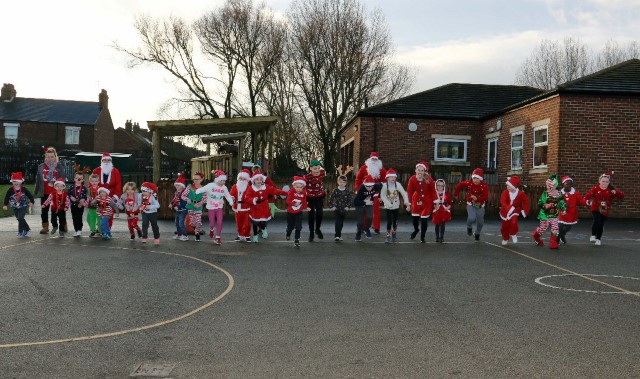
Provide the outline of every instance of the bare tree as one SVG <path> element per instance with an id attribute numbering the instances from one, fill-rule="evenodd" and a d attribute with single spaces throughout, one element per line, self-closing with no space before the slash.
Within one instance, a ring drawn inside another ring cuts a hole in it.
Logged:
<path id="1" fill-rule="evenodd" d="M 338 157 L 339 139 L 338 132 L 347 120 L 351 116 L 360 108 L 364 99 L 373 94 L 382 99 L 401 95 L 408 89 L 407 70 L 393 70 L 391 37 L 381 12 L 377 10 L 367 14 L 364 6 L 356 0 L 298 0 L 293 2 L 288 16 L 289 22 L 289 50 L 295 66 L 293 73 L 309 122 L 318 134 L 321 143 L 325 167 L 332 168 Z M 388 93 L 382 93 L 385 86 Z M 398 75 L 395 79 L 390 79 L 394 75 Z"/>
<path id="2" fill-rule="evenodd" d="M 640 58 L 640 44 L 636 41 L 629 42 L 625 47 L 621 47 L 616 41 L 609 40 L 605 45 L 602 51 L 596 56 L 594 64 L 596 70 L 603 69 L 633 58 Z"/>
<path id="3" fill-rule="evenodd" d="M 521 66 L 516 76 L 516 84 L 525 85 L 548 90 L 555 88 L 558 85 L 584 76 L 592 72 L 593 65 L 589 50 L 586 45 L 576 39 L 570 37 L 564 39 L 561 43 L 557 41 L 543 40 L 538 47 L 536 47 L 531 55 Z"/>
<path id="4" fill-rule="evenodd" d="M 160 65 L 176 79 L 183 90 L 183 98 L 175 100 L 193 106 L 193 113 L 200 118 L 215 118 L 219 117 L 215 107 L 221 105 L 211 97 L 206 84 L 208 78 L 202 74 L 194 57 L 193 40 L 191 29 L 181 18 L 172 17 L 163 21 L 157 20 L 147 16 L 140 16 L 135 19 L 134 26 L 141 40 L 142 46 L 135 50 L 129 50 L 114 42 L 115 49 L 126 54 L 130 58 L 129 65 L 132 67 L 146 63 L 150 63 Z"/>

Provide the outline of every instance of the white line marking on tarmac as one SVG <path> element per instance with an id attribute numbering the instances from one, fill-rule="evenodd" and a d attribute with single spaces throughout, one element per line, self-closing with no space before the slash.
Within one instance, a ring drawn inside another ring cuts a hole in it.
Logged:
<path id="1" fill-rule="evenodd" d="M 563 287 L 551 285 L 543 282 L 543 279 L 551 278 L 556 277 L 567 277 L 571 276 L 586 277 L 604 277 L 621 279 L 640 280 L 640 278 L 620 276 L 615 275 L 593 274 L 581 274 L 577 275 L 573 274 L 561 274 L 557 275 L 549 275 L 540 277 L 535 279 L 535 282 L 540 285 L 556 289 L 567 290 L 565 291 L 584 292 L 588 293 L 609 294 L 638 295 L 640 292 L 613 291 L 606 291 L 586 290 Z"/>

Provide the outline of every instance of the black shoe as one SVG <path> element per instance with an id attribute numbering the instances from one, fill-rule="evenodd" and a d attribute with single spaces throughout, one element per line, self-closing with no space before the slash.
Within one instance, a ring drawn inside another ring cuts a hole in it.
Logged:
<path id="1" fill-rule="evenodd" d="M 419 231 L 417 230 L 415 230 L 415 231 L 411 233 L 410 238 L 412 240 L 414 240 L 417 235 Z"/>
<path id="2" fill-rule="evenodd" d="M 141 229 L 138 229 L 137 232 L 138 238 L 142 238 L 142 233 Z"/>
<path id="3" fill-rule="evenodd" d="M 323 238 L 323 234 L 320 229 L 316 229 L 315 234 L 316 232 L 317 237 L 322 240 Z"/>
<path id="4" fill-rule="evenodd" d="M 97 232 L 91 232 L 90 234 L 90 238 L 92 238 L 96 237 Z"/>
<path id="5" fill-rule="evenodd" d="M 295 247 L 299 247 L 300 245 L 300 243 L 298 239 L 295 239 L 294 241 L 294 245 Z"/>
<path id="6" fill-rule="evenodd" d="M 287 241 L 291 240 L 290 239 L 290 235 L 287 234 L 285 238 L 286 238 Z"/>
<path id="7" fill-rule="evenodd" d="M 200 236 L 200 234 L 198 233 L 196 234 L 195 235 L 195 240 L 196 242 L 200 242 L 201 241 Z"/>
<path id="8" fill-rule="evenodd" d="M 479 241 L 480 240 L 480 236 L 477 232 L 474 236 L 476 241 Z"/>
<path id="9" fill-rule="evenodd" d="M 568 243 L 567 242 L 565 236 L 560 236 L 559 238 L 562 242 L 564 244 Z"/>
<path id="10" fill-rule="evenodd" d="M 131 240 L 134 240 L 135 239 L 135 235 L 133 234 L 131 234 L 130 237 Z"/>
<path id="11" fill-rule="evenodd" d="M 420 242 L 422 243 L 426 243 L 425 239 L 423 237 Z"/>
<path id="12" fill-rule="evenodd" d="M 376 234 L 380 234 L 380 230 L 378 229 L 374 229 L 374 233 Z"/>
<path id="13" fill-rule="evenodd" d="M 472 229 L 473 228 L 467 228 L 467 235 L 470 236 L 473 234 Z"/>
<path id="14" fill-rule="evenodd" d="M 312 234 L 310 234 L 308 240 L 309 242 L 313 242 L 314 240 L 314 235 Z"/>

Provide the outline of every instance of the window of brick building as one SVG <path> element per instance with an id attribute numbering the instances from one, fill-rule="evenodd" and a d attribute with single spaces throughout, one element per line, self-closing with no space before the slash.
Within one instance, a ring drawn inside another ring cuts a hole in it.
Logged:
<path id="1" fill-rule="evenodd" d="M 5 140 L 17 140 L 18 136 L 18 130 L 20 125 L 17 123 L 3 123 L 4 129 L 4 136 Z"/>
<path id="2" fill-rule="evenodd" d="M 533 167 L 547 167 L 548 136 L 548 126 L 547 125 L 534 128 L 534 137 L 533 160 Z"/>
<path id="3" fill-rule="evenodd" d="M 523 155 L 523 132 L 519 131 L 511 134 L 511 170 L 521 170 L 523 161 L 522 159 Z"/>
<path id="4" fill-rule="evenodd" d="M 488 145 L 487 168 L 492 169 L 496 169 L 497 167 L 498 155 L 498 138 L 492 138 L 488 140 Z"/>
<path id="5" fill-rule="evenodd" d="M 344 167 L 348 166 L 346 165 L 353 166 L 354 164 L 353 160 L 354 158 L 354 138 L 347 142 L 341 145 L 340 154 L 340 164 Z"/>
<path id="6" fill-rule="evenodd" d="M 467 140 L 449 139 L 435 139 L 435 152 L 434 157 L 436 161 L 449 161 L 466 162 L 467 158 Z"/>
<path id="7" fill-rule="evenodd" d="M 65 144 L 68 145 L 79 145 L 80 141 L 79 139 L 80 135 L 80 127 L 66 126 L 65 129 Z"/>

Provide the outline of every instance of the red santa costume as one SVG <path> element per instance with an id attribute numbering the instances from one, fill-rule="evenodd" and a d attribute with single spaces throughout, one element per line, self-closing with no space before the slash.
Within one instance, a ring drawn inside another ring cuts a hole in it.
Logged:
<path id="1" fill-rule="evenodd" d="M 275 187 L 266 185 L 264 182 L 267 177 L 260 172 L 254 172 L 251 178 L 252 184 L 247 188 L 246 199 L 250 206 L 249 217 L 253 225 L 253 242 L 258 242 L 258 232 L 260 231 L 263 238 L 268 238 L 267 223 L 271 218 L 271 212 L 268 200 L 269 196 L 283 195 L 287 196 L 287 192 L 280 190 Z M 256 179 L 261 179 L 262 183 L 258 184 Z"/>
<path id="2" fill-rule="evenodd" d="M 423 241 L 428 225 L 428 219 L 431 215 L 433 210 L 433 201 L 436 197 L 435 190 L 435 183 L 428 173 L 429 165 L 425 162 L 419 162 L 416 166 L 416 173 L 409 180 L 407 186 L 407 192 L 410 203 L 410 211 L 412 215 L 414 230 L 411 235 L 411 239 L 415 238 L 419 231 L 421 232 L 421 241 Z"/>
<path id="3" fill-rule="evenodd" d="M 507 180 L 506 184 L 508 188 L 503 191 L 500 201 L 501 205 L 500 210 L 500 216 L 502 220 L 501 230 L 502 240 L 502 245 L 506 245 L 508 242 L 510 236 L 514 243 L 518 243 L 517 234 L 519 230 L 518 225 L 518 216 L 526 217 L 530 209 L 530 202 L 528 196 L 518 188 L 520 184 L 520 178 L 516 176 L 512 176 Z"/>
<path id="4" fill-rule="evenodd" d="M 375 183 L 384 183 L 386 180 L 386 170 L 385 170 L 377 152 L 371 152 L 370 156 L 360 168 L 355 179 L 355 189 L 360 188 L 365 178 L 368 174 L 374 179 Z M 373 208 L 372 225 L 376 233 L 379 233 L 380 227 L 380 207 L 379 190 L 374 198 Z"/>
<path id="5" fill-rule="evenodd" d="M 610 183 L 611 176 L 614 172 L 608 172 L 601 175 L 599 179 L 599 183 L 587 192 L 584 198 L 589 202 L 591 211 L 593 218 L 591 241 L 596 243 L 596 245 L 600 245 L 603 232 L 603 228 L 610 212 L 613 200 L 620 199 L 620 200 L 624 199 L 624 193 L 618 189 L 614 188 Z"/>
<path id="6" fill-rule="evenodd" d="M 467 234 L 470 235 L 474 232 L 472 228 L 474 223 L 476 224 L 475 240 L 479 240 L 484 223 L 485 205 L 489 195 L 488 185 L 483 181 L 484 174 L 482 168 L 475 168 L 472 173 L 471 180 L 463 181 L 458 184 L 454 191 L 454 197 L 457 198 L 462 190 L 466 189 L 466 207 L 468 215 L 466 225 L 467 223 Z M 474 183 L 475 178 L 478 183 L 479 184 Z"/>
<path id="7" fill-rule="evenodd" d="M 446 207 L 451 207 L 451 198 L 449 194 L 446 190 L 446 186 L 444 180 L 438 179 L 435 184 L 437 186 L 438 183 L 443 183 L 445 186 L 443 192 L 438 192 L 436 186 L 436 197 L 433 201 L 432 223 L 437 224 L 444 224 L 452 219 L 450 208 L 446 210 Z"/>
<path id="8" fill-rule="evenodd" d="M 100 179 L 100 187 L 108 189 L 110 194 L 117 203 L 122 195 L 122 183 L 120 171 L 113 166 L 111 154 L 106 152 L 102 154 L 101 166 L 94 169 L 92 173 L 98 175 Z M 109 222 L 111 228 L 113 221 L 113 216 Z"/>
<path id="9" fill-rule="evenodd" d="M 575 188 L 571 186 L 570 189 L 567 189 L 568 186 L 573 184 L 573 179 L 566 175 L 562 180 L 563 187 L 561 191 L 566 209 L 563 211 L 559 212 L 558 220 L 559 228 L 559 239 L 564 243 L 566 243 L 565 234 L 570 231 L 572 226 L 578 222 L 578 205 L 586 206 L 587 204 L 583 196 Z"/>
<path id="10" fill-rule="evenodd" d="M 237 176 L 237 182 L 231 187 L 230 194 L 234 200 L 234 206 L 237 234 L 236 241 L 244 241 L 249 242 L 251 239 L 251 223 L 249 217 L 250 204 L 248 202 L 246 196 L 248 187 L 250 183 L 250 171 L 244 168 Z"/>

